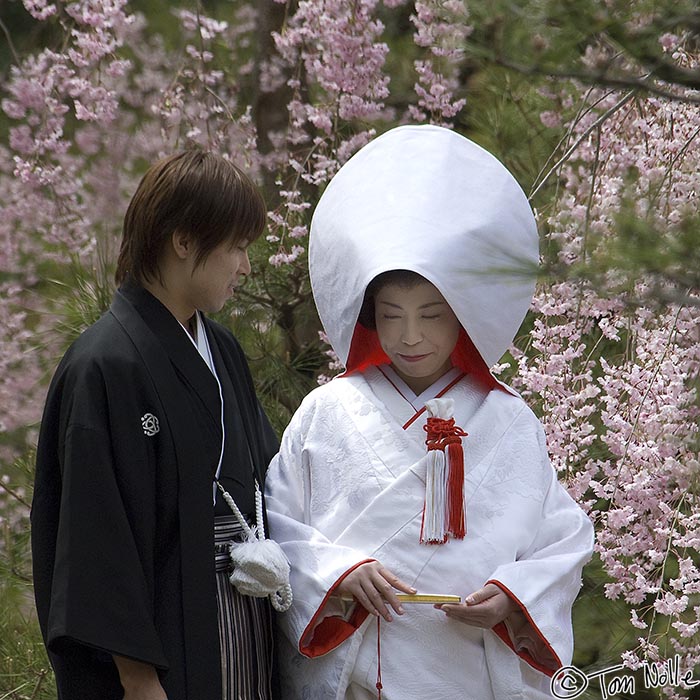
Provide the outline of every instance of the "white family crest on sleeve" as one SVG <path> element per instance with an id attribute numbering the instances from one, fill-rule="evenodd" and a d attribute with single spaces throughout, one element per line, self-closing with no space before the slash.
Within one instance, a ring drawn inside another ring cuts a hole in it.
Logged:
<path id="1" fill-rule="evenodd" d="M 143 431 L 146 436 L 154 436 L 160 431 L 159 422 L 158 418 L 153 414 L 147 411 L 141 418 L 141 423 Z"/>

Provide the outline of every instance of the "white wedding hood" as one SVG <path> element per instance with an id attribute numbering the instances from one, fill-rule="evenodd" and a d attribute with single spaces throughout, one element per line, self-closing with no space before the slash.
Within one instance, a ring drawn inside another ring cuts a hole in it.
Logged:
<path id="1" fill-rule="evenodd" d="M 524 318 L 534 293 L 535 272 L 538 261 L 538 235 L 536 223 L 525 194 L 509 171 L 492 155 L 466 138 L 446 128 L 428 125 L 393 128 L 366 145 L 339 170 L 324 192 L 316 208 L 310 230 L 309 263 L 312 288 L 319 315 L 327 335 L 340 360 L 346 363 L 367 284 L 378 274 L 395 269 L 413 270 L 437 286 L 459 319 L 487 366 L 495 364 L 507 350 Z"/>

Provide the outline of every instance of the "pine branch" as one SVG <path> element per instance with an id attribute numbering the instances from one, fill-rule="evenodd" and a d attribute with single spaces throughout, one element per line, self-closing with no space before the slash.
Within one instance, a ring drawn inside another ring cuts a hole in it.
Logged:
<path id="1" fill-rule="evenodd" d="M 562 80 L 575 80 L 589 86 L 606 87 L 629 90 L 636 92 L 643 92 L 674 101 L 679 101 L 685 103 L 700 104 L 700 95 L 679 94 L 662 88 L 650 80 L 651 76 L 694 90 L 700 90 L 700 75 L 696 72 L 678 70 L 675 74 L 669 65 L 664 77 L 657 74 L 652 70 L 649 74 L 642 76 L 626 75 L 617 77 L 608 75 L 606 71 L 590 71 L 560 70 L 532 64 L 523 64 L 501 57 L 494 57 L 493 62 L 499 66 L 527 76 L 545 77 Z"/>
<path id="2" fill-rule="evenodd" d="M 31 509 L 31 504 L 27 501 L 15 491 L 0 481 L 0 487 L 7 493 L 20 503 L 26 507 Z"/>

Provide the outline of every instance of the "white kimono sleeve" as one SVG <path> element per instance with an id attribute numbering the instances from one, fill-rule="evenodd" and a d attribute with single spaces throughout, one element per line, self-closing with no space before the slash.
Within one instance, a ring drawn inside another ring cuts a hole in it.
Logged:
<path id="1" fill-rule="evenodd" d="M 349 547 L 336 545 L 310 523 L 311 501 L 311 468 L 306 438 L 314 407 L 307 398 L 294 416 L 283 436 L 279 453 L 271 462 L 266 479 L 266 505 L 271 537 L 279 543 L 292 564 L 290 578 L 294 599 L 292 607 L 278 618 L 283 632 L 300 653 L 308 657 L 320 656 L 335 648 L 353 634 L 368 616 L 367 610 L 356 604 L 346 604 L 332 594 L 346 575 L 362 564 L 373 560 L 362 553 Z"/>
<path id="2" fill-rule="evenodd" d="M 550 480 L 543 504 L 539 526 L 529 547 L 517 561 L 499 566 L 488 581 L 497 585 L 518 604 L 519 609 L 493 630 L 500 638 L 530 665 L 550 675 L 559 668 L 570 663 L 573 650 L 573 633 L 571 621 L 571 607 L 580 590 L 582 568 L 590 557 L 593 545 L 593 527 L 591 521 L 560 484 L 547 456 L 543 432 L 540 425 L 539 436 L 542 452 L 543 468 L 550 472 Z"/>

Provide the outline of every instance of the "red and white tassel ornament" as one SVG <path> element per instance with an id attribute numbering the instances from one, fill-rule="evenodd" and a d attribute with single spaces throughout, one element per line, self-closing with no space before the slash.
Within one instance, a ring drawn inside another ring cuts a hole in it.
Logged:
<path id="1" fill-rule="evenodd" d="M 464 490 L 464 458 L 461 439 L 468 434 L 454 422 L 454 402 L 450 399 L 434 399 L 426 403 L 428 417 L 424 429 L 427 434 L 426 443 L 428 451 L 426 477 L 426 493 L 420 539 L 421 543 L 430 544 L 444 544 L 450 536 L 455 539 L 463 539 L 466 534 L 466 512 Z"/>

